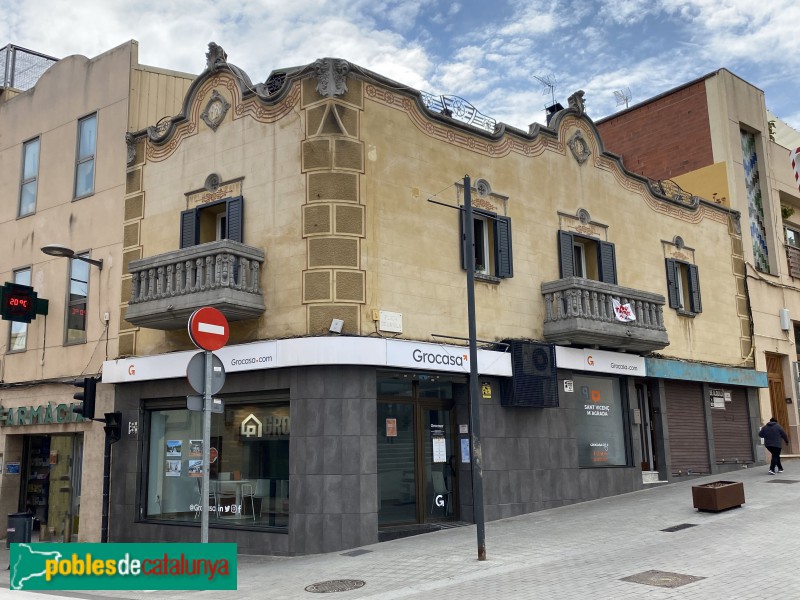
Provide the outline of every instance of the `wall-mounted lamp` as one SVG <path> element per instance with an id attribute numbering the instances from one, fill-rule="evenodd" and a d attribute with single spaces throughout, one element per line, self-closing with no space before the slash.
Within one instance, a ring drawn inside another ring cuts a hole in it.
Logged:
<path id="1" fill-rule="evenodd" d="M 333 318 L 329 330 L 332 333 L 341 333 L 343 328 L 344 322 L 343 320 Z"/>
<path id="2" fill-rule="evenodd" d="M 82 261 L 96 266 L 102 271 L 103 261 L 102 259 L 92 259 L 78 255 L 71 249 L 61 245 L 55 244 L 47 245 L 41 248 L 41 251 L 46 254 L 52 256 L 70 258 Z"/>

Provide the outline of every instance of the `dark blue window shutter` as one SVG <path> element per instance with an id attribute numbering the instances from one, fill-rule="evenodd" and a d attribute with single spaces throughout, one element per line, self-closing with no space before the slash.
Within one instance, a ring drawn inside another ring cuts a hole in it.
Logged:
<path id="1" fill-rule="evenodd" d="M 231 198 L 227 201 L 226 211 L 227 231 L 226 238 L 233 241 L 243 243 L 243 199 L 240 195 L 239 197 Z"/>
<path id="2" fill-rule="evenodd" d="M 470 256 L 474 256 L 474 252 L 468 252 L 466 246 L 467 242 L 466 221 L 465 210 L 463 206 L 459 210 L 460 234 L 460 241 L 461 255 L 462 269 L 466 270 L 468 268 L 467 257 Z"/>
<path id="3" fill-rule="evenodd" d="M 680 309 L 680 299 L 678 295 L 678 277 L 680 277 L 679 268 L 676 260 L 667 258 L 665 261 L 666 265 L 666 270 L 668 293 L 668 299 L 669 307 L 671 308 Z"/>
<path id="4" fill-rule="evenodd" d="M 614 244 L 609 242 L 598 241 L 598 259 L 600 281 L 615 285 L 617 284 L 617 278 L 615 254 L 615 248 Z"/>
<path id="5" fill-rule="evenodd" d="M 559 254 L 560 278 L 574 277 L 574 238 L 573 234 L 562 231 L 558 231 Z"/>
<path id="6" fill-rule="evenodd" d="M 509 217 L 501 216 L 494 216 L 495 236 L 494 234 L 495 248 L 496 276 L 500 278 L 509 278 L 513 277 L 513 263 L 512 250 L 511 227 L 511 221 Z"/>
<path id="7" fill-rule="evenodd" d="M 197 211 L 193 209 L 181 211 L 180 220 L 180 249 L 197 245 L 198 237 Z"/>
<path id="8" fill-rule="evenodd" d="M 698 313 L 702 312 L 702 307 L 700 293 L 698 269 L 696 265 L 687 265 L 688 269 L 688 275 L 689 291 L 691 307 L 691 312 Z"/>

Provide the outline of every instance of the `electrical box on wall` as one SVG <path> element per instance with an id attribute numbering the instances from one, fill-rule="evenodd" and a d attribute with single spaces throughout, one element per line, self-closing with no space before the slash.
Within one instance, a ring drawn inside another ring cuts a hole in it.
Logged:
<path id="1" fill-rule="evenodd" d="M 791 329 L 791 321 L 790 317 L 789 310 L 785 308 L 779 309 L 779 317 L 781 330 L 789 332 Z"/>

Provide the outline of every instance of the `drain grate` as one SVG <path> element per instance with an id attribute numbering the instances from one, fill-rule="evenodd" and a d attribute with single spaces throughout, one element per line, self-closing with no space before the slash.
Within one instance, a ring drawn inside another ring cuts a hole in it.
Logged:
<path id="1" fill-rule="evenodd" d="M 340 580 L 330 580 L 309 585 L 304 589 L 308 592 L 317 593 L 343 592 L 360 588 L 364 586 L 365 582 L 361 580 L 349 579 L 344 579 Z"/>
<path id="2" fill-rule="evenodd" d="M 357 549 L 355 550 L 339 554 L 343 556 L 353 557 L 373 552 L 371 550 L 361 549 Z"/>
<path id="3" fill-rule="evenodd" d="M 693 527 L 698 524 L 684 523 L 678 525 L 672 526 L 659 531 L 666 532 L 674 532 Z"/>
<path id="4" fill-rule="evenodd" d="M 626 581 L 660 587 L 671 588 L 675 588 L 697 581 L 704 579 L 704 577 L 699 577 L 656 570 L 648 571 L 620 579 Z"/>
<path id="5" fill-rule="evenodd" d="M 788 484 L 800 483 L 800 480 L 777 479 L 772 479 L 767 482 L 767 483 L 771 483 Z"/>

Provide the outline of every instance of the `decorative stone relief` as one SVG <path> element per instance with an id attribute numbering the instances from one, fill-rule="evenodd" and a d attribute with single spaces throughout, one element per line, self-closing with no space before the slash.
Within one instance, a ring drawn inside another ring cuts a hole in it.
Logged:
<path id="1" fill-rule="evenodd" d="M 214 131 L 215 131 L 224 118 L 231 106 L 224 97 L 215 90 L 214 90 L 208 103 L 205 109 L 201 115 L 202 120 Z"/>
<path id="2" fill-rule="evenodd" d="M 321 96 L 331 98 L 345 94 L 347 91 L 346 79 L 350 69 L 350 65 L 347 61 L 340 59 L 325 58 L 319 59 L 312 65 L 318 81 L 316 90 Z"/>
<path id="3" fill-rule="evenodd" d="M 673 239 L 673 243 L 678 250 L 682 250 L 686 244 L 681 236 L 676 235 Z"/>
<path id="4" fill-rule="evenodd" d="M 591 222 L 591 218 L 589 212 L 585 209 L 582 208 L 577 211 L 576 215 L 579 220 L 581 224 L 586 225 Z"/>
<path id="5" fill-rule="evenodd" d="M 491 187 L 488 182 L 484 179 L 478 179 L 475 183 L 475 187 L 477 192 L 480 197 L 488 197 L 491 193 Z"/>
<path id="6" fill-rule="evenodd" d="M 584 94 L 584 90 L 579 90 L 574 93 L 568 98 L 568 104 L 570 108 L 576 108 L 580 116 L 585 113 Z"/>
<path id="7" fill-rule="evenodd" d="M 126 162 L 127 166 L 132 165 L 135 160 L 136 155 L 135 142 L 132 135 L 130 133 L 126 133 L 125 137 L 126 143 L 126 149 L 127 153 L 126 158 Z"/>
<path id="8" fill-rule="evenodd" d="M 215 173 L 211 173 L 206 179 L 204 185 L 204 189 L 210 192 L 214 192 L 219 188 L 221 180 L 220 176 Z"/>
<path id="9" fill-rule="evenodd" d="M 580 131 L 576 131 L 572 136 L 568 142 L 568 145 L 576 161 L 581 165 L 586 162 L 591 153 L 589 149 L 588 144 Z"/>
<path id="10" fill-rule="evenodd" d="M 207 70 L 213 72 L 227 64 L 227 55 L 222 47 L 213 42 L 208 45 L 209 50 L 206 54 L 207 66 Z"/>

